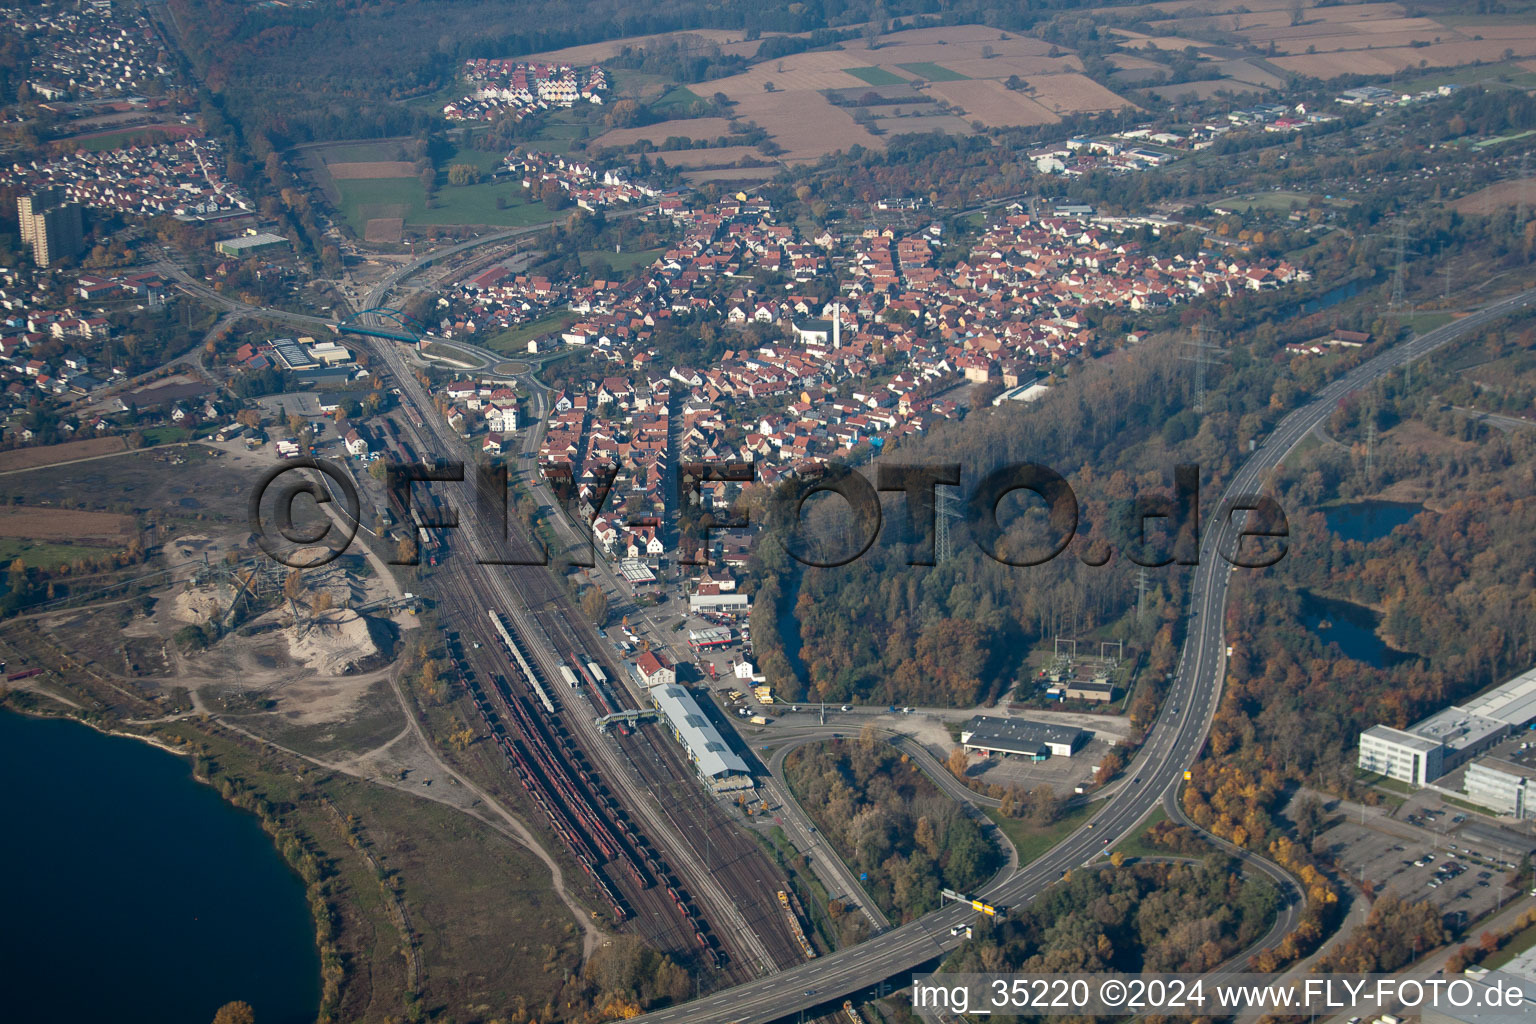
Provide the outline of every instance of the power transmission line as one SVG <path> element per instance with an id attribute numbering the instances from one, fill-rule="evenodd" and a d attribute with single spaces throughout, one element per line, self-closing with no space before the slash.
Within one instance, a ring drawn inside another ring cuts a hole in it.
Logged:
<path id="1" fill-rule="evenodd" d="M 1225 352 L 1219 345 L 1209 341 L 1210 329 L 1203 325 L 1195 327 L 1195 336 L 1181 343 L 1187 351 L 1180 358 L 1194 365 L 1194 385 L 1193 408 L 1196 413 L 1203 414 L 1206 410 L 1207 386 L 1207 372 L 1209 364 L 1225 357 Z"/>
<path id="2" fill-rule="evenodd" d="M 949 485 L 935 484 L 934 489 L 935 515 L 935 564 L 939 564 L 950 558 L 953 553 L 953 545 L 950 527 L 950 520 L 960 518 L 962 514 L 951 506 L 952 489 Z"/>
<path id="3" fill-rule="evenodd" d="M 1400 216 L 1395 223 L 1393 232 L 1395 261 L 1388 310 L 1389 315 L 1394 315 L 1400 312 L 1405 302 L 1404 290 L 1406 242 L 1406 220 Z"/>

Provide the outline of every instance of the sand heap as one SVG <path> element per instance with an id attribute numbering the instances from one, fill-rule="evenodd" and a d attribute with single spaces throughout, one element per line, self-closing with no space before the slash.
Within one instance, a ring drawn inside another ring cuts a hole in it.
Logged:
<path id="1" fill-rule="evenodd" d="M 296 630 L 291 627 L 285 631 L 291 658 L 324 675 L 345 675 L 357 670 L 361 663 L 379 653 L 363 618 L 353 609 L 338 609 L 325 612 L 313 618 L 305 616 L 303 629 Z"/>
<path id="2" fill-rule="evenodd" d="M 234 590 L 225 584 L 201 587 L 191 587 L 175 596 L 171 613 L 179 621 L 192 624 L 202 624 L 226 613 L 234 596 Z"/>

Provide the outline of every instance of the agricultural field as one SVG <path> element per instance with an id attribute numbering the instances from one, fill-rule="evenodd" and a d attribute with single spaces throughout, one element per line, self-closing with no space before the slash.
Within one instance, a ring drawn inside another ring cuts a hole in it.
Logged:
<path id="1" fill-rule="evenodd" d="M 968 80 L 969 76 L 932 62 L 916 62 L 897 65 L 902 69 L 921 79 L 934 82 L 948 82 Z"/>
<path id="2" fill-rule="evenodd" d="M 829 94 L 846 100 L 870 91 L 905 87 L 949 105 L 944 123 L 967 133 L 973 120 L 988 128 L 1049 123 L 1070 112 L 1117 109 L 1131 104 L 1081 75 L 1082 63 L 1072 54 L 1050 55 L 1053 46 L 1039 39 L 1012 35 L 978 25 L 900 31 L 880 37 L 875 48 L 849 42 L 840 49 L 793 54 L 753 66 L 745 72 L 699 85 L 694 91 L 707 95 L 718 91 L 735 103 L 734 118 L 759 124 L 784 151 L 781 158 L 788 164 L 810 162 L 830 152 L 857 144 L 881 149 L 882 140 L 854 121 L 849 110 L 830 103 Z M 897 117 L 893 109 L 876 111 L 879 127 L 893 132 L 933 130 L 939 118 L 921 118 L 918 125 Z M 1002 84 L 1014 75 L 1026 79 L 1034 88 L 1034 94 L 1010 93 Z"/>
<path id="3" fill-rule="evenodd" d="M 906 80 L 890 71 L 879 67 L 858 67 L 854 68 L 844 68 L 844 72 L 877 87 L 904 84 Z"/>
<path id="4" fill-rule="evenodd" d="M 383 140 L 369 143 L 346 143 L 305 149 L 304 155 L 309 171 L 356 235 L 374 243 L 399 242 L 406 232 L 440 226 L 522 226 L 546 221 L 552 216 L 541 203 L 530 203 L 517 182 L 486 180 L 474 185 L 456 186 L 447 183 L 448 168 L 457 163 L 473 164 L 486 178 L 500 164 L 501 154 L 460 147 L 439 161 L 436 167 L 436 196 L 429 207 L 426 190 L 406 149 L 410 140 Z"/>
<path id="5" fill-rule="evenodd" d="M 1460 198 L 1450 205 L 1461 214 L 1489 215 L 1505 208 L 1521 204 L 1536 205 L 1536 186 L 1526 180 L 1512 180 L 1497 183 Z"/>
<path id="6" fill-rule="evenodd" d="M 1478 64 L 1519 68 L 1517 61 L 1536 55 L 1536 22 L 1527 16 L 1471 15 L 1437 18 L 1394 2 L 1294 8 L 1291 0 L 1256 0 L 1252 4 L 1216 3 L 1197 13 L 1171 4 L 1151 4 L 1135 8 L 1098 9 L 1094 13 L 1125 21 L 1144 21 L 1152 30 L 1146 33 L 1110 28 L 1130 51 L 1147 47 L 1178 51 L 1193 46 L 1212 65 L 1213 77 L 1235 78 L 1251 85 L 1277 87 L 1279 76 L 1289 72 L 1326 79 L 1352 74 L 1391 75 L 1412 68 L 1452 68 Z M 1262 73 L 1255 75 L 1228 66 L 1232 44 L 1255 47 L 1267 53 L 1263 62 L 1247 59 L 1235 62 Z"/>
<path id="7" fill-rule="evenodd" d="M 929 91 L 965 113 L 969 118 L 980 121 L 989 127 L 1022 126 L 1054 123 L 1060 118 L 1040 102 L 1021 92 L 1010 91 L 1000 82 L 988 80 L 967 80 L 937 83 L 930 86 Z"/>
<path id="8" fill-rule="evenodd" d="M 15 506 L 0 509 L 0 538 L 16 538 L 42 541 L 67 542 L 90 546 L 124 547 L 138 532 L 134 517 L 128 515 L 73 509 L 45 508 Z"/>
<path id="9" fill-rule="evenodd" d="M 732 167 L 744 160 L 768 162 L 755 146 L 732 146 L 689 150 L 657 151 L 647 155 L 653 161 L 665 161 L 671 168 L 698 169 Z"/>
<path id="10" fill-rule="evenodd" d="M 127 445 L 121 436 L 113 436 L 75 441 L 56 445 L 22 448 L 0 454 L 0 473 L 9 473 L 97 457 L 124 451 Z"/>
<path id="11" fill-rule="evenodd" d="M 888 134 L 938 132 L 959 136 L 968 136 L 975 133 L 969 121 L 965 118 L 958 115 L 936 113 L 922 114 L 915 111 L 910 114 L 898 117 L 876 118 L 875 126 Z"/>
<path id="12" fill-rule="evenodd" d="M 641 141 L 647 141 L 659 147 L 666 139 L 675 137 L 709 141 L 730 135 L 733 123 L 730 119 L 722 117 L 701 118 L 668 120 L 640 127 L 611 129 L 591 141 L 592 148 L 629 146 Z"/>

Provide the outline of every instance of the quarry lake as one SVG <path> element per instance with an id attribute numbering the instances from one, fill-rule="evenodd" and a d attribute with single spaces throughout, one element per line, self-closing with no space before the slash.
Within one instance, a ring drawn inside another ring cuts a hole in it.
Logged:
<path id="1" fill-rule="evenodd" d="M 0 765 L 5 781 L 5 841 L 0 844 L 0 874 L 7 879 L 0 901 L 0 960 L 5 966 L 9 1020 L 111 1020 L 118 1024 L 209 1024 L 219 1006 L 238 998 L 252 1004 L 259 1024 L 299 1024 L 314 1021 L 319 1001 L 319 961 L 303 883 L 286 865 L 253 816 L 226 805 L 212 789 L 195 781 L 187 761 L 132 739 L 103 735 L 80 724 L 0 712 Z"/>

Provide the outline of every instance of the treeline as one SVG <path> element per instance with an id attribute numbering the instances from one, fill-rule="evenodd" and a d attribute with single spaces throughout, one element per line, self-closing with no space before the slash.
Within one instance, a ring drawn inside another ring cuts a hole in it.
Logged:
<path id="1" fill-rule="evenodd" d="M 1001 464 L 1042 463 L 1070 480 L 1080 506 L 1076 538 L 1061 556 L 1034 566 L 1003 565 L 970 542 L 963 522 L 953 523 L 954 557 L 934 567 L 908 564 L 927 552 L 928 536 L 904 538 L 905 514 L 900 498 L 889 503 L 881 538 L 862 556 L 838 568 L 798 568 L 771 536 L 755 547 L 761 585 L 798 626 L 808 678 L 796 679 L 773 638 L 780 630 L 773 601 L 757 600 L 752 619 L 760 663 L 777 688 L 833 701 L 857 697 L 901 703 L 939 702 L 959 707 L 1002 694 L 1018 678 L 1031 646 L 1050 636 L 1083 636 L 1105 628 L 1147 650 L 1166 625 L 1171 648 L 1189 573 L 1177 565 L 1151 570 L 1152 589 L 1140 623 L 1125 618 L 1135 603 L 1134 574 L 1121 568 L 1082 564 L 1116 541 L 1118 511 L 1136 497 L 1170 492 L 1175 464 L 1197 462 L 1208 494 L 1282 406 L 1270 404 L 1287 369 L 1275 359 L 1281 336 L 1273 327 L 1255 332 L 1248 346 L 1232 349 L 1218 392 L 1204 418 L 1186 415 L 1191 375 L 1171 334 L 1084 363 L 1040 402 L 974 412 L 961 423 L 944 423 L 913 443 L 886 446 L 883 463 L 961 464 L 966 489 Z M 1041 557 L 1060 536 L 1056 528 L 1039 523 L 1030 535 L 1005 537 L 1015 560 Z M 1286 402 L 1323 383 L 1319 377 L 1285 387 Z M 922 508 L 919 523 L 931 523 L 931 509 Z"/>
<path id="2" fill-rule="evenodd" d="M 1431 357 L 1430 368 L 1417 364 L 1410 381 L 1396 375 L 1343 403 L 1327 426 L 1331 441 L 1280 468 L 1274 484 L 1290 523 L 1289 555 L 1265 574 L 1235 574 L 1226 627 L 1233 654 L 1207 748 L 1211 758 L 1197 766 L 1184 795 L 1185 808 L 1198 825 L 1276 860 L 1304 880 L 1309 904 L 1301 926 L 1260 970 L 1302 954 L 1326 933 L 1334 904 L 1331 889 L 1278 816 L 1281 795 L 1299 783 L 1358 799 L 1372 799 L 1355 777 L 1355 748 L 1360 730 L 1378 722 L 1399 727 L 1523 670 L 1536 661 L 1536 573 L 1536 481 L 1526 469 L 1536 457 L 1536 439 L 1525 432 L 1484 431 L 1467 441 L 1429 433 L 1412 419 L 1429 419 L 1460 435 L 1438 397 L 1468 348 L 1487 353 L 1485 337 Z M 1418 656 L 1382 668 L 1353 660 L 1300 626 L 1311 593 L 1381 610 L 1386 639 Z M 1342 539 L 1328 529 L 1319 507 L 1324 502 L 1379 494 L 1390 486 L 1394 493 L 1422 495 L 1431 508 L 1385 537 L 1368 543 Z M 1384 439 L 1367 471 L 1363 436 L 1374 421 Z M 1526 336 L 1503 323 L 1488 330 L 1504 344 Z"/>
<path id="3" fill-rule="evenodd" d="M 1536 482 L 1527 468 L 1536 460 L 1536 439 L 1524 430 L 1500 431 L 1445 406 L 1442 390 L 1470 386 L 1456 365 L 1469 348 L 1483 356 L 1536 342 L 1536 329 L 1529 323 L 1495 325 L 1481 338 L 1434 357 L 1430 367 L 1416 366 L 1411 382 L 1397 375 L 1341 404 L 1327 426 L 1335 442 L 1282 469 L 1277 478 L 1281 503 L 1289 511 L 1292 553 L 1261 586 L 1237 576 L 1229 635 L 1235 646 L 1231 687 L 1211 736 L 1213 753 L 1235 755 L 1346 794 L 1353 788 L 1352 753 L 1359 730 L 1377 722 L 1399 727 L 1531 666 L 1536 652 Z M 1382 668 L 1343 657 L 1310 633 L 1294 628 L 1309 594 L 1351 602 L 1380 612 L 1382 634 L 1393 646 L 1419 656 Z M 1422 496 L 1431 509 L 1371 544 L 1345 539 L 1329 531 L 1319 506 L 1326 502 L 1375 495 L 1387 490 Z M 1529 388 L 1536 377 L 1503 369 L 1525 364 L 1524 351 L 1489 376 L 1493 387 Z M 1373 426 L 1383 439 L 1366 470 L 1365 434 Z"/>
<path id="4" fill-rule="evenodd" d="M 1241 876 L 1236 861 L 1211 853 L 1199 864 L 1146 862 L 1070 872 L 1069 878 L 996 924 L 978 920 L 975 937 L 944 962 L 945 972 L 969 973 L 1012 972 L 1204 972 L 1256 941 L 1272 923 L 1279 901 L 1274 887 L 1266 880 Z"/>
<path id="5" fill-rule="evenodd" d="M 1410 964 L 1421 955 L 1449 941 L 1451 937 L 1443 922 L 1441 909 L 1432 902 L 1410 902 L 1391 892 L 1382 895 L 1374 904 L 1366 924 L 1356 930 L 1343 942 L 1328 951 L 1313 967 L 1317 973 L 1389 973 Z"/>
<path id="6" fill-rule="evenodd" d="M 955 802 L 943 796 L 906 756 L 870 733 L 858 739 L 803 746 L 791 752 L 785 760 L 786 777 L 800 805 L 809 809 L 817 824 L 854 872 L 868 875 L 865 887 L 881 908 L 905 922 L 940 907 L 942 887 L 968 892 L 988 880 L 1002 864 L 1002 855 Z"/>

